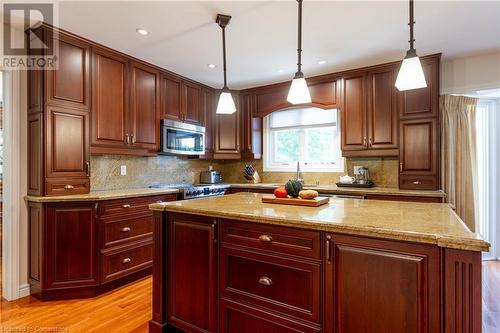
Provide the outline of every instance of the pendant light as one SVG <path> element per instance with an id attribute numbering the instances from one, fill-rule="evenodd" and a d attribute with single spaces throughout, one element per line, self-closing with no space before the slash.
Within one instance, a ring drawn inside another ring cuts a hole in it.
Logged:
<path id="1" fill-rule="evenodd" d="M 298 60 L 297 64 L 298 68 L 293 79 L 289 92 L 286 100 L 292 104 L 298 104 L 311 103 L 311 99 L 309 90 L 303 74 L 301 70 L 301 54 L 302 50 L 301 46 L 302 42 L 302 0 L 297 0 L 298 4 L 298 46 L 297 50 L 298 54 Z"/>
<path id="2" fill-rule="evenodd" d="M 236 111 L 236 107 L 232 96 L 230 91 L 227 86 L 226 69 L 226 53 L 225 32 L 225 28 L 229 23 L 232 17 L 227 15 L 218 14 L 216 19 L 216 23 L 220 26 L 222 30 L 223 52 L 223 65 L 224 81 L 224 85 L 221 92 L 217 106 L 216 114 L 232 114 Z"/>
<path id="3" fill-rule="evenodd" d="M 409 15 L 410 37 L 409 44 L 410 42 L 410 47 L 401 65 L 396 81 L 395 85 L 399 91 L 403 91 L 427 87 L 425 78 L 419 58 L 414 47 L 414 37 L 413 33 L 414 25 L 414 0 L 409 0 Z"/>

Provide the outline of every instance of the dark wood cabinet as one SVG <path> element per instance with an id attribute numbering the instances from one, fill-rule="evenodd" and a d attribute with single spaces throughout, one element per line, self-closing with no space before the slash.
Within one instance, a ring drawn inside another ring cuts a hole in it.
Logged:
<path id="1" fill-rule="evenodd" d="M 378 67 L 367 72 L 362 72 L 344 77 L 343 86 L 342 129 L 342 151 L 344 156 L 353 157 L 378 156 L 398 156 L 398 95 L 394 85 L 396 69 L 396 65 L 389 65 L 384 67 Z"/>
<path id="2" fill-rule="evenodd" d="M 92 202 L 52 202 L 46 203 L 28 202 L 29 277 L 31 294 L 41 300 L 92 297 L 151 273 L 152 259 L 152 238 L 153 214 L 147 205 L 159 201 L 176 201 L 176 194 L 163 195 Z"/>
<path id="3" fill-rule="evenodd" d="M 167 317 L 169 322 L 182 329 L 192 332 L 217 332 L 217 301 L 218 297 L 217 284 L 218 269 L 217 244 L 217 221 L 208 217 L 179 214 L 169 214 L 168 239 L 168 283 L 167 292 L 169 296 L 169 304 L 167 308 Z"/>
<path id="4" fill-rule="evenodd" d="M 438 107 L 439 91 L 439 70 L 440 54 L 421 58 L 422 65 L 428 87 L 409 91 L 402 92 L 400 96 L 403 104 L 400 114 L 399 155 L 400 170 L 399 177 L 399 188 L 406 189 L 436 190 L 440 188 L 440 131 Z"/>
<path id="5" fill-rule="evenodd" d="M 126 148 L 129 133 L 127 125 L 128 121 L 129 93 L 128 66 L 128 59 L 120 54 L 105 49 L 94 48 L 93 51 L 92 63 L 93 67 L 92 90 L 93 101 L 92 106 L 92 130 L 91 143 L 92 147 L 101 146 Z"/>
<path id="6" fill-rule="evenodd" d="M 183 92 L 182 106 L 184 117 L 185 122 L 191 123 L 199 125 L 203 125 L 204 119 L 202 112 L 203 107 L 202 102 L 202 89 L 199 85 L 185 81 L 184 81 L 182 86 Z"/>
<path id="7" fill-rule="evenodd" d="M 258 159 L 262 158 L 262 118 L 258 117 L 255 117 L 255 95 L 250 92 L 242 92 L 240 95 L 240 108 L 239 112 L 241 112 L 240 123 L 241 131 L 240 129 L 241 137 L 241 157 L 247 159 Z"/>
<path id="8" fill-rule="evenodd" d="M 205 125 L 205 113 L 204 97 L 205 89 L 201 85 L 164 73 L 162 76 L 162 109 L 161 113 L 162 118 L 191 123 L 197 125 Z"/>
<path id="9" fill-rule="evenodd" d="M 206 130 L 205 135 L 205 154 L 201 157 L 208 159 L 213 157 L 215 149 L 215 136 L 216 128 L 215 130 L 216 118 L 216 114 L 215 95 L 213 91 L 208 89 L 203 89 L 202 94 L 202 104 L 203 108 L 202 113 L 205 117 L 204 121 Z"/>
<path id="10" fill-rule="evenodd" d="M 325 254 L 325 315 L 324 332 L 333 332 L 440 332 L 440 264 L 439 249 L 436 247 L 378 240 L 356 237 L 325 234 Z"/>
<path id="11" fill-rule="evenodd" d="M 237 159 L 241 158 L 240 143 L 241 138 L 240 129 L 241 131 L 240 122 L 241 113 L 238 93 L 232 92 L 232 95 L 236 105 L 237 111 L 232 114 L 216 114 L 215 139 L 215 150 L 214 157 L 221 159 Z"/>
<path id="12" fill-rule="evenodd" d="M 159 75 L 159 71 L 149 66 L 132 61 L 130 75 L 130 131 L 130 144 L 134 147 L 146 149 L 155 151 L 159 149 L 159 103 L 160 91 L 159 86 L 160 80 Z"/>
<path id="13" fill-rule="evenodd" d="M 182 121 L 183 120 L 183 116 L 181 103 L 182 99 L 182 86 L 181 88 L 182 81 L 181 79 L 167 74 L 162 74 L 162 90 L 161 97 L 162 109 L 161 114 L 163 119 L 169 119 L 173 120 Z"/>

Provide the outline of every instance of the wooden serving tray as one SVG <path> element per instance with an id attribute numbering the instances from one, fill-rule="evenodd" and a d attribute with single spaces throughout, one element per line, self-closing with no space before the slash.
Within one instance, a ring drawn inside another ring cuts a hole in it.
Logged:
<path id="1" fill-rule="evenodd" d="M 265 203 L 279 204 L 292 205 L 302 206 L 317 207 L 328 203 L 330 198 L 328 197 L 323 197 L 319 196 L 313 199 L 290 198 L 263 197 L 262 198 L 262 202 Z"/>

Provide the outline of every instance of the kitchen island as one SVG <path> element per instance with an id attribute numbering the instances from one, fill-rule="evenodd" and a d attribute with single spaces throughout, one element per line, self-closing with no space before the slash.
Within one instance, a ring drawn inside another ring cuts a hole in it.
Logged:
<path id="1" fill-rule="evenodd" d="M 174 327 L 191 332 L 481 332 L 481 251 L 488 251 L 489 244 L 470 231 L 446 204 L 379 201 L 348 199 L 331 199 L 329 204 L 321 207 L 299 207 L 261 203 L 262 194 L 239 193 L 219 197 L 149 205 L 154 212 L 153 317 L 150 323 L 150 332 L 165 332 Z"/>

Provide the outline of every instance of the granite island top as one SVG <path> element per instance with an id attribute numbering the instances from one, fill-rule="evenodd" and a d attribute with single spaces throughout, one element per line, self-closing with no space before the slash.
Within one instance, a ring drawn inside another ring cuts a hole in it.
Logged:
<path id="1" fill-rule="evenodd" d="M 339 187 L 335 184 L 329 185 L 309 185 L 305 184 L 304 189 L 312 189 L 324 194 L 351 194 L 358 195 L 367 194 L 407 196 L 430 197 L 446 197 L 446 195 L 443 191 L 437 190 L 408 190 L 396 188 L 386 187 L 357 188 L 349 187 Z M 281 185 L 274 183 L 233 183 L 229 184 L 231 188 L 260 189 L 274 189 Z"/>
<path id="2" fill-rule="evenodd" d="M 115 199 L 159 195 L 180 193 L 180 189 L 164 188 L 136 188 L 132 189 L 122 189 L 112 190 L 92 191 L 86 194 L 79 194 L 55 196 L 33 196 L 29 195 L 25 197 L 25 201 L 38 202 L 64 202 L 87 201 L 97 201 Z"/>
<path id="3" fill-rule="evenodd" d="M 490 244 L 482 239 L 480 235 L 470 231 L 448 204 L 404 202 L 352 199 L 341 199 L 331 198 L 329 204 L 318 207 L 310 207 L 270 204 L 261 203 L 261 198 L 270 194 L 242 193 L 237 193 L 230 195 L 164 203 L 156 203 L 149 206 L 152 210 L 184 213 L 271 224 L 347 234 L 438 245 L 442 247 L 476 251 L 488 251 Z"/>

